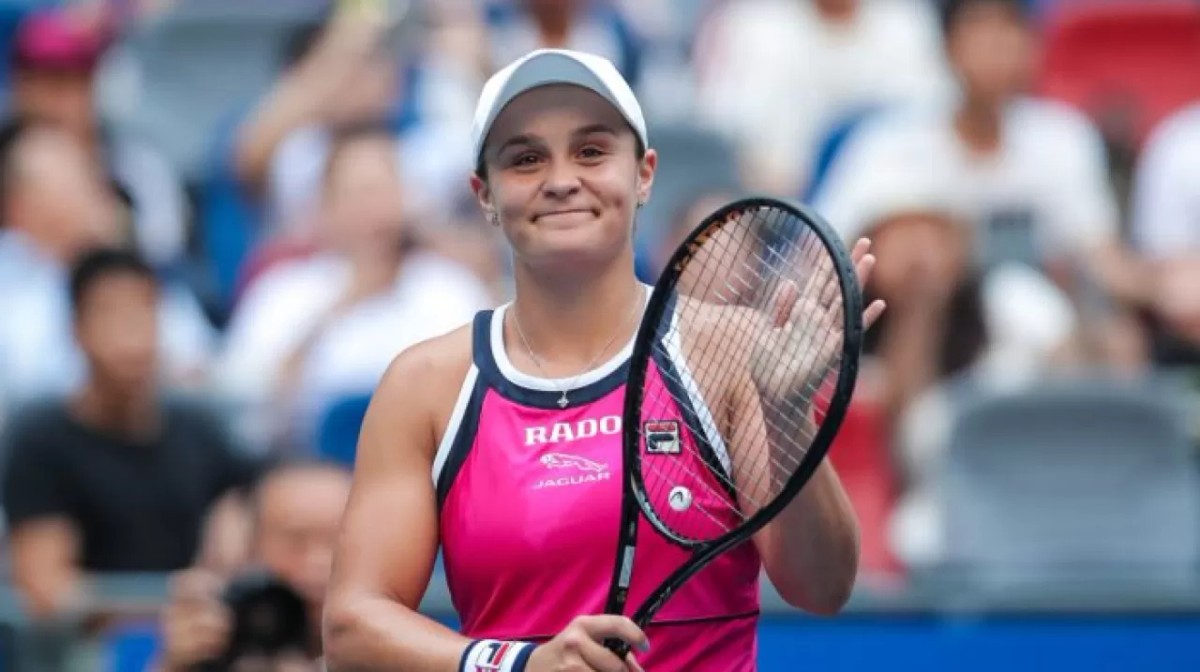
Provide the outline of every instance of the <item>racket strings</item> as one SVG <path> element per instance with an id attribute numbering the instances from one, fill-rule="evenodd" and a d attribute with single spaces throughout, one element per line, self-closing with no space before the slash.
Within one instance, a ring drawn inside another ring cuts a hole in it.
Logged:
<path id="1" fill-rule="evenodd" d="M 679 451 L 690 456 L 642 454 L 643 481 L 650 505 L 669 528 L 683 538 L 701 540 L 722 535 L 775 500 L 802 465 L 819 428 L 816 416 L 832 402 L 831 376 L 841 368 L 843 305 L 836 267 L 822 240 L 789 212 L 765 208 L 743 212 L 703 238 L 680 274 L 675 305 L 659 322 L 655 346 L 671 366 L 658 368 L 664 384 L 646 391 L 642 409 L 644 419 L 680 418 Z M 752 387 L 750 410 L 733 408 L 731 389 L 745 394 Z M 750 429 L 732 425 L 749 423 Z M 675 497 L 682 488 L 688 495 Z"/>

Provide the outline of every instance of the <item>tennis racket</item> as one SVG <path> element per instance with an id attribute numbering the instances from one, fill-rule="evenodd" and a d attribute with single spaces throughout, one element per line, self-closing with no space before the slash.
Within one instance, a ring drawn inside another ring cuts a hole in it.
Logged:
<path id="1" fill-rule="evenodd" d="M 623 416 L 623 505 L 618 550 L 606 611 L 611 614 L 626 614 L 640 520 L 643 516 L 657 532 L 691 553 L 636 609 L 631 619 L 643 628 L 681 585 L 721 554 L 751 538 L 792 500 L 819 466 L 838 430 L 854 390 L 863 330 L 862 300 L 851 257 L 827 223 L 802 206 L 765 197 L 732 202 L 710 215 L 678 247 L 657 282 L 637 334 L 630 365 Z M 623 658 L 630 648 L 622 641 L 605 643 Z"/>

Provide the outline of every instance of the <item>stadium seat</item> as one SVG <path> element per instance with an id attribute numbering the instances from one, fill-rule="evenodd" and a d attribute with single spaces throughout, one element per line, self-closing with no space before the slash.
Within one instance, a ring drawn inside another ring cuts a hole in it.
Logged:
<path id="1" fill-rule="evenodd" d="M 1044 54 L 1038 85 L 1041 94 L 1072 104 L 1088 113 L 1114 143 L 1136 150 L 1159 121 L 1188 102 L 1200 98 L 1200 4 L 1187 0 L 1119 0 L 1104 2 L 1058 2 L 1046 15 Z"/>
<path id="2" fill-rule="evenodd" d="M 961 388 L 955 395 L 960 405 L 951 430 L 950 444 L 937 485 L 940 504 L 944 511 L 947 565 L 942 568 L 987 591 L 1041 582 L 1087 581 L 1089 577 L 1109 577 L 1156 585 L 1193 585 L 1200 562 L 1200 475 L 1181 411 L 1170 401 L 1179 397 L 1163 385 L 1122 383 L 1099 377 L 1073 381 L 1043 381 L 1033 389 L 1000 393 Z"/>
<path id="3" fill-rule="evenodd" d="M 105 646 L 106 672 L 144 672 L 155 668 L 154 663 L 161 652 L 162 642 L 158 622 L 141 622 L 122 623 L 104 633 L 103 639 Z"/>
<path id="4" fill-rule="evenodd" d="M 353 466 L 360 430 L 371 399 L 371 394 L 349 396 L 332 403 L 321 417 L 318 427 L 317 447 L 318 457 L 348 466 Z"/>

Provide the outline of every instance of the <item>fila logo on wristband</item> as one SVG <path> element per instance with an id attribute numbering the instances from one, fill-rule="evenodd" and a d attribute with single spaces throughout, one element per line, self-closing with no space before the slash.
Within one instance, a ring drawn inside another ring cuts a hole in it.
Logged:
<path id="1" fill-rule="evenodd" d="M 491 640 L 480 640 L 471 644 L 466 650 L 461 668 L 462 672 L 523 672 L 526 662 L 534 647 L 531 643 Z"/>

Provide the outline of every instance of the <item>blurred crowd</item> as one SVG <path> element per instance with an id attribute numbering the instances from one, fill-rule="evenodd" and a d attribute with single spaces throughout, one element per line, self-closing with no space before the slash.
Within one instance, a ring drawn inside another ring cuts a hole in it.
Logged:
<path id="1" fill-rule="evenodd" d="M 0 105 L 0 429 L 3 433 L 4 565 L 28 612 L 44 617 L 79 607 L 82 575 L 117 572 L 179 572 L 164 620 L 163 667 L 180 670 L 221 655 L 237 638 L 227 582 L 256 566 L 294 589 L 313 628 L 365 399 L 394 355 L 414 342 L 448 331 L 510 296 L 508 252 L 471 199 L 469 131 L 476 94 L 494 68 L 537 46 L 568 47 L 605 55 L 627 76 L 643 103 L 663 168 L 636 234 L 640 275 L 652 282 L 674 243 L 718 203 L 751 191 L 804 200 L 849 240 L 868 235 L 879 262 L 865 294 L 887 300 L 888 312 L 868 337 L 863 372 L 838 463 L 864 522 L 864 573 L 894 574 L 939 561 L 938 505 L 926 485 L 946 440 L 947 382 L 967 377 L 993 385 L 1023 384 L 1058 371 L 1100 371 L 1131 378 L 1200 363 L 1200 85 L 1191 74 L 1200 60 L 1200 8 L 1188 2 L 1029 0 L 91 0 L 49 2 L 0 2 Z M 1142 66 L 1095 73 L 1096 53 Z M 1107 20 L 1128 28 L 1080 38 L 1078 28 Z M 1116 103 L 1091 84 L 1126 78 Z M 319 641 L 298 647 L 298 659 L 318 655 Z M 246 589 L 266 600 L 267 579 Z"/>

